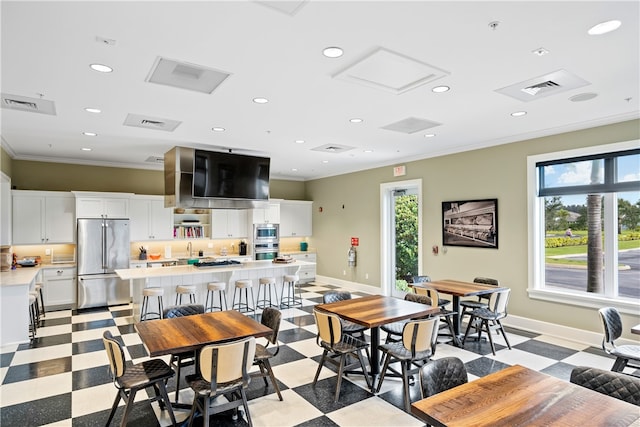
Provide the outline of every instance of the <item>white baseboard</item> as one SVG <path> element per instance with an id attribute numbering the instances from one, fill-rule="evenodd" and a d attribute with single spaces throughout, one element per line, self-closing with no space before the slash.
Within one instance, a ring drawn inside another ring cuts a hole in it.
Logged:
<path id="1" fill-rule="evenodd" d="M 603 333 L 598 333 L 560 325 L 510 314 L 501 322 L 506 326 L 534 333 L 542 334 L 581 343 L 600 348 L 602 343 Z M 341 287 L 346 289 L 373 294 L 383 294 L 382 289 L 373 287 L 359 283 L 334 278 L 325 276 L 317 276 L 315 281 Z M 638 345 L 638 341 L 621 338 L 615 341 L 617 345 Z"/>

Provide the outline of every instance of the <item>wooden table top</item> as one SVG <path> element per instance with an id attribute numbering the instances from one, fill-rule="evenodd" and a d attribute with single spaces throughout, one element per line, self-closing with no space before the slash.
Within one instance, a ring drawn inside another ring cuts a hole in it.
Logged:
<path id="1" fill-rule="evenodd" d="M 626 402 L 598 393 L 594 391 L 518 365 L 515 365 L 473 381 L 421 400 L 412 404 L 411 411 L 413 415 L 434 426 L 540 426 L 544 425 L 565 426 L 628 426 L 640 420 L 640 411 L 638 407 Z"/>
<path id="2" fill-rule="evenodd" d="M 428 282 L 412 283 L 408 286 L 417 287 L 431 288 L 436 290 L 440 293 L 448 294 L 456 296 L 475 296 L 504 290 L 508 288 L 483 284 L 446 279 Z"/>
<path id="3" fill-rule="evenodd" d="M 152 320 L 136 323 L 135 327 L 143 343 L 147 349 L 151 357 L 196 350 L 208 344 L 225 342 L 252 336 L 257 337 L 271 336 L 272 330 L 251 318 L 233 310 L 229 310 L 175 318 Z"/>
<path id="4" fill-rule="evenodd" d="M 423 304 L 407 301 L 397 298 L 379 295 L 371 295 L 363 297 L 350 299 L 327 304 L 320 304 L 316 306 L 318 309 L 333 313 L 349 321 L 371 328 L 406 319 L 427 316 L 433 314 L 439 313 L 439 308 L 434 308 Z"/>

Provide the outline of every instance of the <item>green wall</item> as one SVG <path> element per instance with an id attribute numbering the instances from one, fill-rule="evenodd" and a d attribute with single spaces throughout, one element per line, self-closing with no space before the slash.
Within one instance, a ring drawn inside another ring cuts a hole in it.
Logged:
<path id="1" fill-rule="evenodd" d="M 613 125 L 605 126 L 412 162 L 406 163 L 407 175 L 394 179 L 391 166 L 306 182 L 306 198 L 314 201 L 312 245 L 318 250 L 318 274 L 369 285 L 380 288 L 380 184 L 422 178 L 423 232 L 423 244 L 424 248 L 421 273 L 436 278 L 449 278 L 469 281 L 478 276 L 494 277 L 513 289 L 509 309 L 512 314 L 591 331 L 601 331 L 599 320 L 592 309 L 576 307 L 530 299 L 527 294 L 528 278 L 527 156 L 549 152 L 640 139 L 640 121 L 634 120 Z M 441 229 L 441 201 L 498 198 L 499 250 L 449 247 L 446 254 L 432 255 L 430 247 L 442 244 Z M 360 238 L 357 267 L 350 269 L 347 265 L 347 253 L 352 235 Z M 639 323 L 637 317 L 628 324 Z"/>

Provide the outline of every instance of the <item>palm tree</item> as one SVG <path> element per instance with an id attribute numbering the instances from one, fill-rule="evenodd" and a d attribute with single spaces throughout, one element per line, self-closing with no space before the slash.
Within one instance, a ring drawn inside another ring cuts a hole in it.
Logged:
<path id="1" fill-rule="evenodd" d="M 587 197 L 587 229 L 588 233 L 587 256 L 587 292 L 599 293 L 603 293 L 603 281 L 602 274 L 603 262 L 602 239 L 601 213 L 602 207 L 602 196 L 599 194 L 589 194 Z M 591 171 L 591 184 L 594 185 L 600 183 L 600 169 L 598 160 L 593 160 Z"/>

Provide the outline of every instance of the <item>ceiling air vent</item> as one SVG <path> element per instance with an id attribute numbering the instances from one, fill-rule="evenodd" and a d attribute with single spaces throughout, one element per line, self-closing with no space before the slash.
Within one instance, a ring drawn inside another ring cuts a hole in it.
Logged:
<path id="1" fill-rule="evenodd" d="M 312 151 L 317 151 L 337 154 L 343 152 L 348 151 L 354 148 L 354 147 L 336 144 L 326 144 L 312 149 Z"/>
<path id="2" fill-rule="evenodd" d="M 210 94 L 231 75 L 230 73 L 198 65 L 178 61 L 160 57 L 158 57 L 154 63 L 146 81 L 150 82 L 180 88 Z"/>
<path id="3" fill-rule="evenodd" d="M 2 101 L 1 108 L 52 115 L 56 115 L 55 105 L 53 101 L 51 101 L 39 98 L 33 98 L 21 96 L 1 93 Z"/>
<path id="4" fill-rule="evenodd" d="M 158 118 L 133 114 L 129 113 L 127 116 L 123 124 L 126 126 L 138 127 L 148 129 L 159 130 L 171 132 L 175 130 L 181 123 L 180 121 Z"/>
<path id="5" fill-rule="evenodd" d="M 164 163 L 164 157 L 156 156 L 150 156 L 144 161 L 146 162 L 160 164 Z"/>
<path id="6" fill-rule="evenodd" d="M 399 121 L 382 127 L 384 129 L 403 133 L 410 134 L 441 125 L 441 123 L 431 121 L 426 119 L 411 117 Z"/>
<path id="7" fill-rule="evenodd" d="M 527 102 L 574 89 L 591 84 L 589 82 L 564 70 L 559 70 L 548 74 L 502 88 L 495 91 L 504 95 L 509 96 L 522 101 Z"/>

